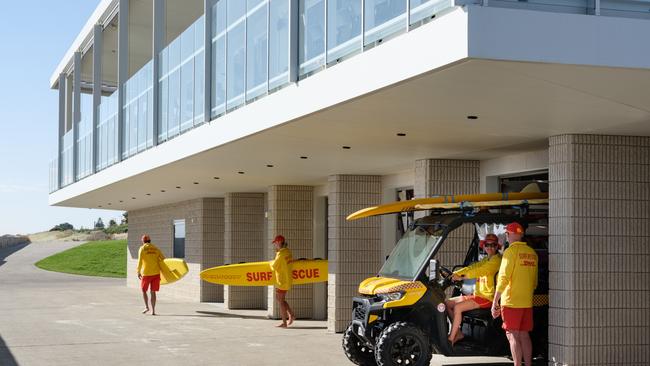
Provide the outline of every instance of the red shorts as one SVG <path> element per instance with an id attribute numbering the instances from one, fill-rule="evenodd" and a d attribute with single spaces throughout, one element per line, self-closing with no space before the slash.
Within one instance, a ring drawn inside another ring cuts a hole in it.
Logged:
<path id="1" fill-rule="evenodd" d="M 479 305 L 479 308 L 482 309 L 491 308 L 492 304 L 492 302 L 479 296 L 471 295 L 463 295 L 462 298 L 465 301 L 470 300 L 474 302 Z"/>
<path id="2" fill-rule="evenodd" d="M 153 292 L 159 291 L 160 285 L 160 275 L 158 274 L 159 275 L 146 276 L 142 276 L 141 283 L 141 288 L 143 292 L 146 292 L 149 288 L 150 285 L 151 287 L 151 291 L 155 291 Z"/>
<path id="3" fill-rule="evenodd" d="M 501 312 L 502 317 L 503 321 L 502 328 L 507 331 L 524 331 L 528 332 L 532 331 L 533 327 L 533 308 L 516 308 L 502 307 Z"/>

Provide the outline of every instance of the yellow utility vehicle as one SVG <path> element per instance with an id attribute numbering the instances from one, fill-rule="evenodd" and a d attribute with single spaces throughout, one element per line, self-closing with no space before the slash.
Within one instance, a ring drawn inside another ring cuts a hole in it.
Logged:
<path id="1" fill-rule="evenodd" d="M 505 225 L 516 220 L 526 228 L 525 240 L 536 250 L 539 258 L 538 286 L 535 292 L 534 322 L 535 328 L 531 335 L 534 345 L 534 355 L 542 359 L 546 359 L 548 312 L 548 193 L 506 193 L 440 197 L 399 202 L 361 210 L 349 216 L 348 221 L 371 216 L 417 210 L 428 210 L 429 215 L 415 221 L 399 241 L 376 276 L 364 280 L 359 286 L 360 296 L 353 298 L 352 320 L 343 336 L 342 346 L 347 357 L 356 365 L 405 366 L 418 366 L 429 365 L 433 352 L 450 356 L 509 356 L 508 344 L 499 318 L 493 319 L 488 308 L 464 312 L 461 330 L 466 338 L 452 346 L 448 340 L 450 325 L 445 303 L 449 297 L 473 291 L 471 282 L 453 282 L 451 274 L 455 268 L 468 265 L 481 259 L 485 254 L 478 243 L 489 233 L 494 233 L 505 243 Z M 453 245 L 455 252 L 461 246 L 466 248 L 465 260 L 461 263 L 442 263 L 436 258 L 446 245 Z"/>

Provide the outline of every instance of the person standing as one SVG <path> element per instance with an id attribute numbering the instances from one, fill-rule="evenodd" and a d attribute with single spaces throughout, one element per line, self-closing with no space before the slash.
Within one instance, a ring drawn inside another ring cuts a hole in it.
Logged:
<path id="1" fill-rule="evenodd" d="M 289 264 L 292 260 L 292 253 L 287 247 L 286 239 L 281 235 L 277 235 L 273 241 L 276 252 L 275 258 L 271 263 L 271 267 L 273 274 L 275 290 L 275 296 L 280 306 L 280 313 L 283 321 L 277 327 L 285 328 L 293 323 L 295 318 L 294 313 L 290 306 L 286 300 L 286 295 L 291 287 L 291 276 L 289 266 Z"/>
<path id="2" fill-rule="evenodd" d="M 503 321 L 503 328 L 506 332 L 515 366 L 521 366 L 522 357 L 526 365 L 532 366 L 532 344 L 529 333 L 533 328 L 533 293 L 537 286 L 538 266 L 538 258 L 536 252 L 523 241 L 524 229 L 519 223 L 513 222 L 506 226 L 507 239 L 510 245 L 504 252 L 497 279 L 496 291 L 492 305 L 491 314 L 495 319 L 501 314 Z"/>
<path id="3" fill-rule="evenodd" d="M 164 260 L 165 258 L 159 248 L 152 244 L 149 236 L 146 234 L 141 237 L 142 246 L 139 249 L 138 256 L 137 275 L 141 282 L 141 287 L 145 308 L 142 312 L 144 314 L 150 310 L 147 293 L 147 290 L 150 289 L 151 301 L 151 307 L 152 315 L 156 315 L 155 310 L 156 300 L 156 292 L 159 291 L 160 285 L 160 261 Z"/>

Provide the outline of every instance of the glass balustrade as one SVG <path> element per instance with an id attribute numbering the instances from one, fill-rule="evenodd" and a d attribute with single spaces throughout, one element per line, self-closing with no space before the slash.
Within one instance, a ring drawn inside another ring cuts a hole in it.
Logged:
<path id="1" fill-rule="evenodd" d="M 97 129 L 97 142 L 98 146 L 97 155 L 98 153 L 96 171 L 102 170 L 116 163 L 118 159 L 117 147 L 118 143 L 117 137 L 118 109 L 118 100 L 119 92 L 115 91 L 109 96 L 102 96 L 98 111 L 99 115 Z"/>
<path id="2" fill-rule="evenodd" d="M 49 193 L 55 192 L 55 191 L 59 189 L 59 183 L 58 179 L 59 175 L 58 168 L 58 159 L 56 158 L 52 160 L 51 160 L 49 164 Z"/>
<path id="3" fill-rule="evenodd" d="M 80 120 L 77 125 L 78 130 L 77 137 L 77 173 L 76 180 L 81 179 L 91 174 L 92 174 L 93 134 L 92 128 L 93 124 L 93 117 L 92 110 L 93 98 L 92 94 L 81 93 L 80 98 Z"/>
<path id="4" fill-rule="evenodd" d="M 73 135 L 73 131 L 72 129 L 67 132 L 61 137 L 62 149 L 60 162 L 61 166 L 61 187 L 64 187 L 74 182 L 73 166 L 74 162 L 73 146 L 74 140 Z"/>
<path id="5" fill-rule="evenodd" d="M 123 124 L 122 135 L 123 147 L 122 158 L 125 159 L 153 146 L 153 94 L 152 71 L 152 61 L 149 61 L 124 84 L 124 91 Z"/>
<path id="6" fill-rule="evenodd" d="M 205 77 L 204 66 L 204 17 L 202 16 L 158 54 L 160 58 L 159 69 L 159 102 L 158 139 L 162 142 L 172 138 L 204 122 L 204 81 Z"/>

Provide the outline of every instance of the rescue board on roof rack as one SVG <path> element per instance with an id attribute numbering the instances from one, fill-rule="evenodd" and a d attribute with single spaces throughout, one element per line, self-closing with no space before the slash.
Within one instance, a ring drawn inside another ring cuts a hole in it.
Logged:
<path id="1" fill-rule="evenodd" d="M 548 204 L 548 193 L 534 192 L 521 192 L 519 193 L 495 193 L 464 195 L 449 195 L 427 198 L 402 201 L 366 208 L 353 213 L 348 216 L 346 220 L 354 220 L 373 216 L 396 213 L 425 210 L 444 209 L 477 208 L 486 207 L 509 206 L 527 204 Z"/>
<path id="2" fill-rule="evenodd" d="M 219 266 L 204 270 L 200 274 L 201 279 L 207 282 L 224 285 L 245 286 L 271 286 L 274 284 L 273 277 L 273 272 L 271 268 L 271 261 L 265 261 L 263 262 L 254 262 Z M 289 267 L 291 271 L 292 285 L 296 285 L 321 282 L 326 282 L 328 279 L 328 261 L 321 259 L 298 259 L 289 263 Z"/>

